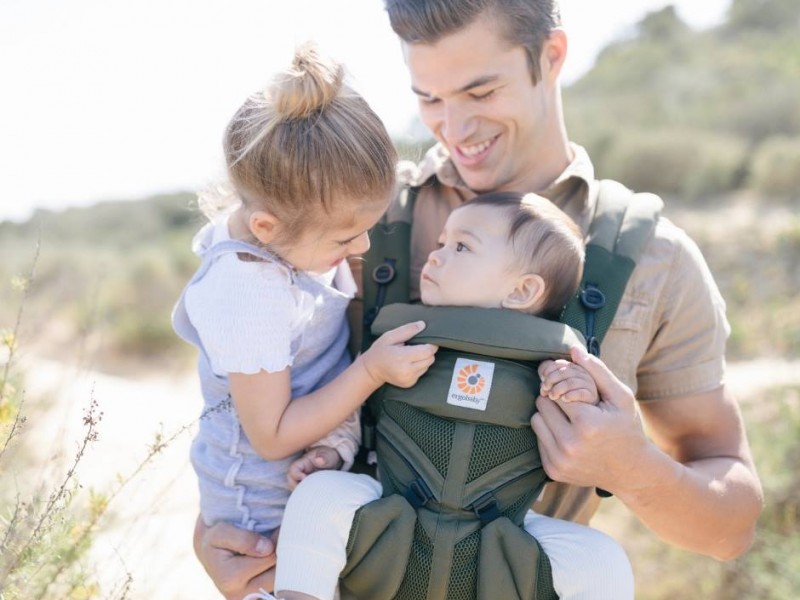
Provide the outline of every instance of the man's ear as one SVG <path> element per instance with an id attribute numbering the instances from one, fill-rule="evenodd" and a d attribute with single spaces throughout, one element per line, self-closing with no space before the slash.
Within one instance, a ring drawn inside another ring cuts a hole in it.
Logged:
<path id="1" fill-rule="evenodd" d="M 546 287 L 543 278 L 537 274 L 526 274 L 520 276 L 514 288 L 501 303 L 501 307 L 532 313 L 538 312 L 538 310 L 545 298 Z"/>
<path id="2" fill-rule="evenodd" d="M 568 46 L 568 42 L 566 33 L 562 27 L 556 27 L 551 32 L 543 45 L 540 62 L 542 77 L 548 79 L 551 84 L 555 83 L 560 74 L 566 59 Z"/>
<path id="3" fill-rule="evenodd" d="M 276 237 L 279 224 L 278 218 L 266 211 L 260 210 L 251 213 L 248 220 L 248 228 L 254 237 L 263 244 L 268 244 L 274 241 Z"/>

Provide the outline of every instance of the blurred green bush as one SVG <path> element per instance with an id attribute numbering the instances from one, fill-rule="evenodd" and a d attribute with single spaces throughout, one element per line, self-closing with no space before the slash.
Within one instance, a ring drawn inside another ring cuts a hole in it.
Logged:
<path id="1" fill-rule="evenodd" d="M 800 199 L 800 137 L 774 136 L 764 140 L 754 151 L 748 181 L 750 187 L 766 196 L 790 199 Z"/>

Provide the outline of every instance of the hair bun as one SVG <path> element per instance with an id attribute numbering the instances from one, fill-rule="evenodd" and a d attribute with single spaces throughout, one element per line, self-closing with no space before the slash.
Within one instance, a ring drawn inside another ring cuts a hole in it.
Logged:
<path id="1" fill-rule="evenodd" d="M 314 44 L 306 44 L 296 50 L 291 67 L 285 72 L 277 76 L 270 89 L 274 109 L 278 115 L 288 119 L 298 119 L 305 118 L 324 108 L 334 100 L 340 92 L 344 77 L 344 69 L 342 65 L 322 55 Z"/>

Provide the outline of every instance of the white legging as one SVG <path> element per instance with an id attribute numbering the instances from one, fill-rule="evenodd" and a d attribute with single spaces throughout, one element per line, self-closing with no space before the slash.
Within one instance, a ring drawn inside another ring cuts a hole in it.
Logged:
<path id="1" fill-rule="evenodd" d="M 355 512 L 362 506 L 381 497 L 382 485 L 370 476 L 338 471 L 320 471 L 306 478 L 291 495 L 284 516 L 277 548 L 278 562 L 275 583 L 275 591 L 292 590 L 302 592 L 323 600 L 334 600 L 339 575 L 346 562 L 346 547 Z M 620 545 L 604 533 L 585 526 L 536 514 L 529 510 L 524 520 L 524 529 L 536 538 L 544 549 L 551 563 L 555 590 L 561 600 L 628 600 L 634 597 L 633 575 L 629 560 Z"/>

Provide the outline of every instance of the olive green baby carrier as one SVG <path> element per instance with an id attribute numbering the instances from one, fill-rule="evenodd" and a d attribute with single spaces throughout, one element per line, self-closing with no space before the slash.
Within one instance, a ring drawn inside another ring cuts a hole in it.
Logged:
<path id="1" fill-rule="evenodd" d="M 662 201 L 648 194 L 635 195 L 618 184 L 603 181 L 596 214 L 589 232 L 585 273 L 581 288 L 562 316 L 582 332 L 584 336 L 566 325 L 507 310 L 387 304 L 408 299 L 408 250 L 413 187 L 372 235 L 372 247 L 364 268 L 365 323 L 375 336 L 409 321 L 424 320 L 428 326 L 414 341 L 439 344 L 436 362 L 410 391 L 385 385 L 363 413 L 365 446 L 376 449 L 384 497 L 358 510 L 348 544 L 348 562 L 341 576 L 342 599 L 465 600 L 503 597 L 536 600 L 556 598 L 548 559 L 536 540 L 521 529 L 522 519 L 546 482 L 530 420 L 540 384 L 536 368 L 540 359 L 567 357 L 571 346 L 585 342 L 596 355 L 641 249 L 651 235 Z"/>

